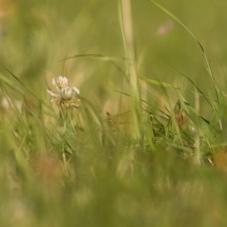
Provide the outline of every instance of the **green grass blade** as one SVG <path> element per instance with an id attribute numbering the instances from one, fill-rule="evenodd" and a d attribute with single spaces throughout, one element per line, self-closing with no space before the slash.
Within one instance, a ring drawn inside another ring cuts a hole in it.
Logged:
<path id="1" fill-rule="evenodd" d="M 165 87 L 168 88 L 168 87 L 172 88 L 176 88 L 172 85 L 164 82 L 161 82 L 157 80 L 150 79 L 148 78 L 140 77 L 140 79 L 145 81 L 151 84 L 152 84 Z"/>
<path id="2" fill-rule="evenodd" d="M 204 52 L 204 49 L 202 45 L 198 40 L 196 37 L 186 25 L 183 25 L 185 24 L 169 11 L 161 5 L 155 1 L 151 0 L 148 0 L 151 2 L 157 7 L 161 10 L 168 15 L 179 24 L 195 39 L 199 45 L 202 51 Z"/>
<path id="3" fill-rule="evenodd" d="M 13 81 L 11 81 L 2 74 L 0 72 L 0 80 L 1 80 L 5 83 L 11 88 L 16 91 L 21 95 L 23 96 L 24 95 L 22 91 L 16 86 L 15 85 L 15 84 L 11 82 Z"/>
<path id="4" fill-rule="evenodd" d="M 217 100 L 219 100 L 218 89 L 216 80 L 214 76 L 213 75 L 208 59 L 207 55 L 205 51 L 205 50 L 202 45 L 196 37 L 188 27 L 179 19 L 164 7 L 160 4 L 153 0 L 148 0 L 151 2 L 158 8 L 168 15 L 175 21 L 183 27 L 193 38 L 198 44 L 203 54 L 205 65 L 207 71 L 212 80 L 214 88 L 215 88 L 215 92 L 217 97 Z"/>

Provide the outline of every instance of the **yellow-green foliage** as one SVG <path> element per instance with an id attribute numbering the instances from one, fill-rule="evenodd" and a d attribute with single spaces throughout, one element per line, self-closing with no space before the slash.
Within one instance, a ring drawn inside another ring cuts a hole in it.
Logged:
<path id="1" fill-rule="evenodd" d="M 0 226 L 7 227 L 15 226 L 19 227 L 102 226 L 159 226 L 163 227 L 188 226 L 208 227 L 227 226 L 226 216 L 227 208 L 226 196 L 227 190 L 226 176 L 227 164 L 227 139 L 226 64 L 226 10 L 227 4 L 225 0 L 215 1 L 185 1 L 179 0 L 155 2 L 151 0 L 121 0 L 117 1 L 95 0 L 41 0 L 37 1 L 25 0 L 0 0 L 0 186 Z"/>

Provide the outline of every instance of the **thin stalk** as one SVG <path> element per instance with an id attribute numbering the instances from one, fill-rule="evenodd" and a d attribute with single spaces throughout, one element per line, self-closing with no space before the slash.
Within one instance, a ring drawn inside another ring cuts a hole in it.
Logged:
<path id="1" fill-rule="evenodd" d="M 195 162 L 196 164 L 200 164 L 201 163 L 201 159 L 200 144 L 200 133 L 199 131 L 201 130 L 197 129 L 199 130 L 197 134 L 196 133 L 195 142 Z M 195 94 L 195 109 L 198 114 L 200 109 L 200 104 L 199 95 L 197 94 Z M 198 122 L 198 115 L 197 117 L 197 124 Z"/>
<path id="2" fill-rule="evenodd" d="M 141 122 L 141 111 L 140 92 L 138 80 L 137 70 L 135 56 L 134 44 L 133 31 L 132 21 L 131 4 L 131 0 L 119 0 L 119 13 L 121 29 L 122 38 L 123 38 L 124 47 L 126 58 L 130 59 L 130 60 L 126 62 L 126 67 L 129 74 L 130 90 L 132 101 L 133 117 L 132 115 L 133 121 L 132 135 L 135 140 L 139 140 L 141 136 L 140 132 Z"/>

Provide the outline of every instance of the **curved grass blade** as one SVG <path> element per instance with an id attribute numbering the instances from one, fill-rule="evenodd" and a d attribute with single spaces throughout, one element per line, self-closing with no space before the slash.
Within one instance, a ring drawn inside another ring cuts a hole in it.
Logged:
<path id="1" fill-rule="evenodd" d="M 49 108 L 51 107 L 46 103 L 31 90 L 33 89 L 31 89 L 20 81 L 20 79 L 15 75 L 7 68 L 3 66 L 8 73 L 16 80 L 19 84 L 33 96 L 41 103 L 45 106 Z M 6 82 L 9 86 L 15 90 L 16 90 L 22 95 L 24 95 L 24 93 L 18 89 L 15 85 L 12 85 L 12 83 L 2 75 L 0 73 L 0 79 L 1 79 Z"/>
<path id="2" fill-rule="evenodd" d="M 167 87 L 176 88 L 172 85 L 167 83 L 161 82 L 157 80 L 150 79 L 148 78 L 140 77 L 140 79 L 152 84 L 164 87 Z"/>
<path id="3" fill-rule="evenodd" d="M 194 83 L 192 79 L 189 78 L 189 77 L 182 73 L 177 70 L 176 70 L 172 68 L 173 70 L 179 74 L 187 79 L 197 90 L 205 99 L 212 108 L 212 106 L 210 102 L 207 97 L 199 87 Z"/>
<path id="4" fill-rule="evenodd" d="M 218 101 L 219 99 L 218 88 L 216 80 L 213 75 L 208 59 L 207 55 L 205 51 L 205 50 L 202 45 L 196 37 L 186 25 L 179 19 L 164 7 L 160 4 L 153 0 L 148 0 L 152 3 L 158 8 L 168 15 L 175 21 L 183 27 L 193 38 L 196 41 L 200 48 L 203 54 L 205 65 L 205 66 L 210 77 L 211 77 L 217 98 Z"/>
<path id="5" fill-rule="evenodd" d="M 97 60 L 97 59 L 102 61 L 106 61 L 109 62 L 115 66 L 117 70 L 124 74 L 125 76 L 127 75 L 123 69 L 116 63 L 117 61 L 121 62 L 122 61 L 126 61 L 130 60 L 124 57 L 111 57 L 99 54 L 81 54 L 79 55 L 75 55 L 67 57 L 62 59 L 61 61 L 66 61 L 79 58 L 88 58 Z"/>
<path id="6" fill-rule="evenodd" d="M 0 73 L 0 80 L 1 80 L 6 83 L 9 87 L 16 91 L 21 95 L 23 96 L 24 95 L 22 91 L 19 89 L 18 88 L 17 86 L 16 86 L 8 79 L 3 75 Z"/>
<path id="7" fill-rule="evenodd" d="M 77 58 L 84 58 L 99 59 L 105 61 L 126 61 L 130 60 L 125 57 L 111 57 L 99 54 L 78 54 L 80 55 L 75 55 L 67 57 L 62 59 L 61 61 L 64 61 Z"/>
<path id="8" fill-rule="evenodd" d="M 41 101 L 41 98 L 40 98 L 28 87 L 21 82 L 18 77 L 17 77 L 8 69 L 4 67 L 5 69 L 16 81 L 30 93 L 36 98 Z"/>

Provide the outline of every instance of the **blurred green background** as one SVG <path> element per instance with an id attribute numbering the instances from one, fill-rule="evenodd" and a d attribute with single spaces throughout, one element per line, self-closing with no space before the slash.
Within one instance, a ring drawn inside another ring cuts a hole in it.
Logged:
<path id="1" fill-rule="evenodd" d="M 39 94 L 40 87 L 54 75 L 64 74 L 85 93 L 90 100 L 96 96 L 96 100 L 102 106 L 102 102 L 110 86 L 117 89 L 122 82 L 124 75 L 110 63 L 92 59 L 84 58 L 60 61 L 67 57 L 82 54 L 99 54 L 110 57 L 125 57 L 119 20 L 118 1 L 103 1 L 99 0 L 93 1 L 68 1 L 63 4 L 57 1 L 40 1 L 35 3 L 30 1 L 11 1 L 1 0 L 2 10 L 6 15 L 1 17 L 2 24 L 1 51 L 1 58 L 5 65 L 13 70 L 14 74 L 20 78 Z M 134 43 L 137 59 L 139 63 L 138 72 L 139 77 L 153 78 L 185 88 L 190 87 L 189 83 L 171 68 L 191 77 L 204 92 L 210 92 L 212 82 L 206 71 L 201 52 L 197 44 L 183 28 L 177 24 L 168 16 L 148 1 L 132 1 L 132 10 L 134 37 Z M 205 48 L 214 72 L 224 89 L 225 79 L 225 59 L 226 55 L 225 28 L 226 15 L 225 8 L 227 3 L 223 1 L 196 1 L 184 2 L 175 0 L 170 2 L 159 2 L 183 22 L 195 35 Z M 164 28 L 164 34 L 156 35 L 159 30 Z M 119 62 L 121 68 L 124 62 Z M 154 90 L 159 88 L 153 87 Z"/>
<path id="2" fill-rule="evenodd" d="M 89 127 L 86 136 L 71 136 L 69 140 L 75 151 L 69 161 L 70 177 L 62 174 L 62 160 L 59 154 L 60 146 L 55 144 L 51 137 L 57 130 L 56 124 L 51 123 L 49 110 L 42 112 L 43 118 L 40 117 L 39 104 L 23 86 L 28 87 L 38 99 L 49 105 L 49 97 L 46 91 L 48 87 L 52 88 L 52 78 L 63 75 L 69 78 L 70 84 L 79 88 L 83 98 L 94 104 L 96 111 L 116 113 L 116 106 L 120 96 L 115 90 L 128 93 L 128 87 L 125 81 L 125 53 L 119 19 L 119 2 L 102 0 L 68 0 L 63 2 L 56 0 L 0 0 L 0 51 L 1 97 L 8 96 L 18 100 L 24 99 L 32 115 L 22 116 L 14 109 L 13 114 L 1 110 L 0 167 L 0 226 L 35 226 L 43 227 L 74 226 L 198 226 L 226 226 L 227 197 L 226 170 L 226 151 L 220 153 L 221 171 L 206 165 L 198 166 L 162 150 L 152 153 L 142 152 L 139 147 L 132 151 L 130 145 L 119 140 L 115 141 L 115 146 L 106 148 L 101 146 L 98 141 L 99 136 L 93 125 Z M 209 95 L 214 95 L 213 83 L 207 72 L 201 50 L 195 40 L 177 23 L 148 0 L 132 0 L 132 17 L 138 76 L 162 81 L 184 89 L 195 89 L 178 71 L 192 79 L 199 88 Z M 159 2 L 183 22 L 195 35 L 204 47 L 214 74 L 221 88 L 225 91 L 227 46 L 226 38 L 227 4 L 225 0 L 214 1 L 196 0 L 186 1 L 176 0 L 168 1 L 160 0 Z M 143 86 L 153 98 L 152 103 L 166 102 L 159 86 Z M 202 116 L 212 119 L 211 107 L 201 97 L 200 108 Z M 100 55 L 117 58 L 116 62 L 97 57 L 82 57 L 65 59 L 74 55 Z M 194 105 L 194 95 L 185 91 L 183 95 L 188 102 Z M 169 95 L 174 102 L 178 99 L 170 88 Z M 18 78 L 23 85 L 21 89 L 12 74 Z M 14 89 L 7 86 L 6 79 L 12 82 Z M 23 91 L 23 95 L 19 94 L 17 88 Z M 92 143 L 86 143 L 91 137 Z M 129 110 L 127 106 L 123 110 Z M 127 97 L 122 97 L 127 101 Z M 48 113 L 49 117 L 44 116 Z"/>

